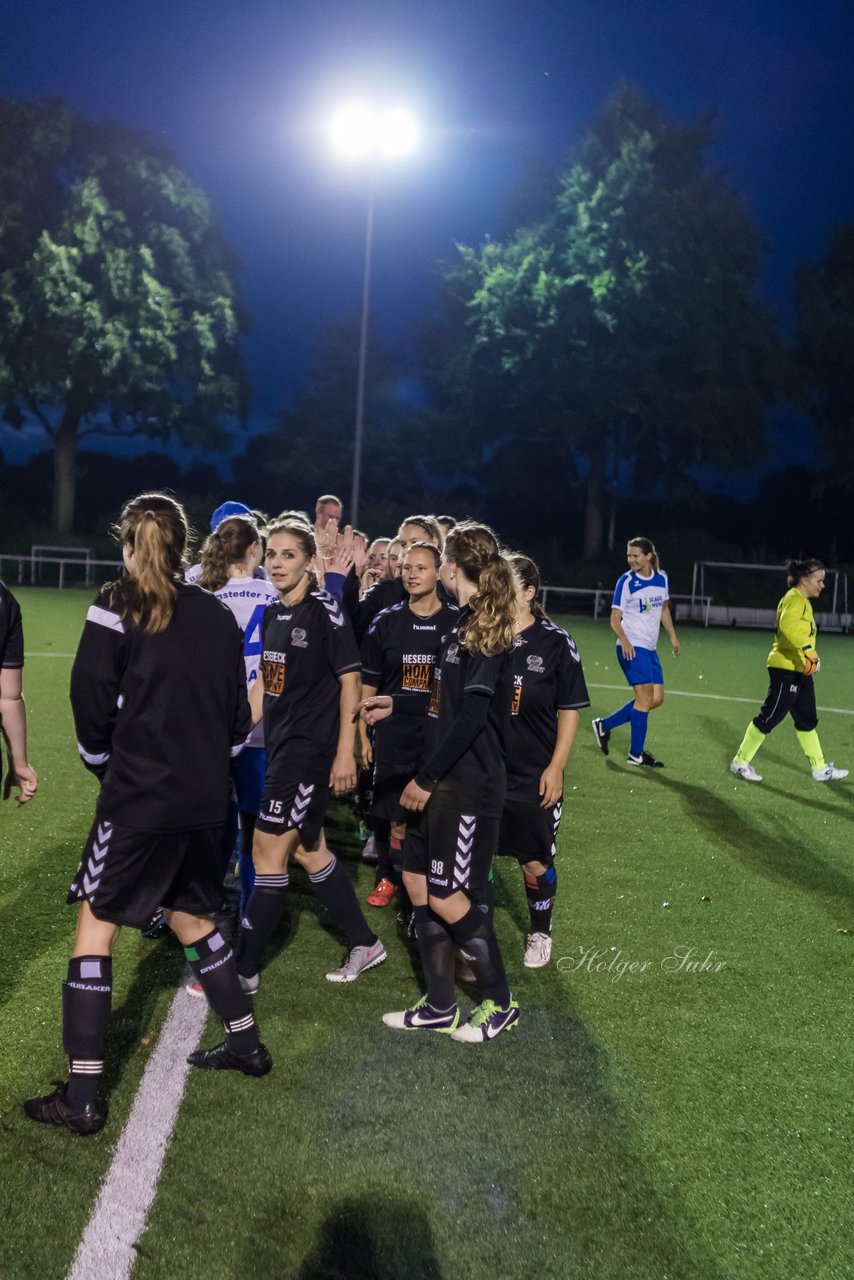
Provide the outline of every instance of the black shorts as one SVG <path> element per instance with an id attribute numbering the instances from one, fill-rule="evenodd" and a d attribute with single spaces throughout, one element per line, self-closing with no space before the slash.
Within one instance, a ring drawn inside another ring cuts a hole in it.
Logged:
<path id="1" fill-rule="evenodd" d="M 413 770 L 404 775 L 388 776 L 380 780 L 374 779 L 373 798 L 370 811 L 372 817 L 391 822 L 408 822 L 413 814 L 400 805 L 400 796 L 417 771 Z"/>
<path id="2" fill-rule="evenodd" d="M 536 801 L 508 794 L 501 819 L 497 854 L 501 856 L 515 857 L 520 863 L 538 861 L 547 866 L 553 863 L 556 851 L 556 841 L 562 813 L 562 799 L 552 807 L 542 808 Z"/>
<path id="3" fill-rule="evenodd" d="M 818 721 L 813 677 L 777 668 L 769 668 L 769 689 L 763 704 L 753 723 L 764 735 L 769 733 L 790 713 L 797 731 L 811 731 L 817 727 Z"/>
<path id="4" fill-rule="evenodd" d="M 474 901 L 481 901 L 485 894 L 492 862 L 496 852 L 500 819 L 461 813 L 458 809 L 434 796 L 420 816 L 420 822 L 407 827 L 403 851 L 403 870 L 426 875 L 430 894 L 436 897 L 448 897 L 458 891 L 463 891 Z"/>
<path id="5" fill-rule="evenodd" d="M 178 832 L 151 832 L 114 825 L 102 817 L 97 817 L 88 837 L 80 864 L 67 896 L 68 904 L 87 901 L 95 917 L 121 925 L 141 927 L 149 923 L 160 906 L 199 916 L 213 915 L 221 905 L 229 852 L 224 837 L 224 827 Z"/>
<path id="6" fill-rule="evenodd" d="M 274 835 L 281 835 L 293 830 L 299 831 L 302 846 L 307 850 L 315 849 L 320 838 L 330 798 L 330 789 L 328 785 L 291 779 L 267 778 L 265 783 L 256 830 Z"/>

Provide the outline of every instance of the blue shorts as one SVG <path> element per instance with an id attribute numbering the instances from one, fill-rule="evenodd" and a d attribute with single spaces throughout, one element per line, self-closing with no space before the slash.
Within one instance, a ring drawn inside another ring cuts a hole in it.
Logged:
<path id="1" fill-rule="evenodd" d="M 617 644 L 616 649 L 617 657 L 629 685 L 633 686 L 647 683 L 663 685 L 663 671 L 656 651 L 643 648 L 635 647 L 635 657 L 630 660 L 624 658 L 621 646 Z"/>
<path id="2" fill-rule="evenodd" d="M 264 782 L 266 762 L 266 750 L 262 747 L 245 747 L 232 761 L 231 768 L 239 812 L 257 815 L 260 811 Z"/>

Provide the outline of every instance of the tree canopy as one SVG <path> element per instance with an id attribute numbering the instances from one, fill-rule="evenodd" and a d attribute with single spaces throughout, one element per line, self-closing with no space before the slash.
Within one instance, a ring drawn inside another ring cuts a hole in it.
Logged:
<path id="1" fill-rule="evenodd" d="M 710 171 L 704 157 L 712 136 L 709 121 L 687 127 L 674 124 L 635 90 L 623 88 L 610 101 L 568 160 L 548 215 L 519 228 L 501 242 L 460 248 L 460 258 L 446 272 L 448 290 L 467 315 L 468 341 L 449 363 L 449 380 L 466 403 L 473 434 L 490 443 L 489 466 L 504 469 L 503 481 L 524 487 L 526 475 L 536 474 L 540 502 L 559 507 L 562 486 L 579 468 L 585 476 L 584 551 L 591 557 L 601 552 L 606 481 L 631 470 L 638 488 L 702 462 L 724 467 L 751 463 L 760 457 L 765 439 L 765 410 L 779 380 L 778 346 L 771 318 L 757 298 L 761 240 L 748 215 L 721 175 Z"/>
<path id="2" fill-rule="evenodd" d="M 800 323 L 794 358 L 801 374 L 811 417 L 821 433 L 821 447 L 837 478 L 844 478 L 850 485 L 854 480 L 854 223 L 837 227 L 830 237 L 827 253 L 822 261 L 803 263 L 797 273 L 795 298 Z"/>
<path id="3" fill-rule="evenodd" d="M 21 427 L 31 414 L 49 435 L 54 451 L 54 524 L 59 532 L 71 532 L 74 512 L 75 454 L 81 435 L 97 432 L 125 432 L 165 438 L 174 432 L 184 443 L 215 447 L 224 439 L 222 417 L 245 417 L 247 389 L 238 340 L 246 325 L 236 295 L 237 262 L 220 237 L 208 199 L 165 150 L 120 126 L 89 121 L 59 102 L 0 103 L 0 393 L 5 401 L 5 420 Z"/>

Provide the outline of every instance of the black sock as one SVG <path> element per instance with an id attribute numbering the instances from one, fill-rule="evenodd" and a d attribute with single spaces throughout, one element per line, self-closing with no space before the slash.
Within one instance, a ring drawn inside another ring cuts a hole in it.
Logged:
<path id="1" fill-rule="evenodd" d="M 228 1047 L 238 1053 L 251 1053 L 259 1044 L 259 1036 L 248 1001 L 240 986 L 233 949 L 217 929 L 212 929 L 208 934 L 184 949 L 185 955 L 196 977 L 201 984 L 211 1007 L 224 1023 Z"/>
<path id="2" fill-rule="evenodd" d="M 551 930 L 552 911 L 557 891 L 557 874 L 554 866 L 549 866 L 542 875 L 536 876 L 524 871 L 525 888 L 531 920 L 531 932 L 549 934 Z"/>
<path id="3" fill-rule="evenodd" d="M 237 971 L 244 976 L 255 976 L 260 969 L 266 945 L 281 920 L 286 905 L 289 880 L 287 873 L 256 875 L 254 888 L 247 904 L 245 913 L 240 922 L 237 961 Z"/>
<path id="4" fill-rule="evenodd" d="M 390 870 L 389 877 L 399 889 L 402 885 L 403 857 L 403 841 L 392 835 L 389 842 L 390 854 Z"/>
<path id="5" fill-rule="evenodd" d="M 491 917 L 489 910 L 472 904 L 464 918 L 447 927 L 455 946 L 460 947 L 468 958 L 482 998 L 491 1000 L 501 1007 L 507 1007 L 510 1000 L 510 992 Z"/>
<path id="6" fill-rule="evenodd" d="M 103 1045 L 110 1016 L 112 987 L 112 964 L 110 956 L 83 956 L 72 958 L 68 964 L 67 977 L 63 985 L 63 1047 L 69 1058 L 70 1073 L 66 1091 L 66 1100 L 73 1109 L 80 1109 L 95 1101 L 103 1072 Z"/>
<path id="7" fill-rule="evenodd" d="M 329 913 L 334 923 L 344 935 L 350 948 L 357 946 L 371 946 L 378 940 L 367 923 L 356 896 L 354 886 L 334 855 L 331 855 L 330 862 L 318 872 L 308 874 L 311 886 L 322 905 Z"/>
<path id="8" fill-rule="evenodd" d="M 427 987 L 426 998 L 431 1007 L 439 1012 L 450 1009 L 455 1003 L 454 986 L 455 963 L 453 943 L 445 923 L 425 905 L 413 907 L 419 951 Z"/>

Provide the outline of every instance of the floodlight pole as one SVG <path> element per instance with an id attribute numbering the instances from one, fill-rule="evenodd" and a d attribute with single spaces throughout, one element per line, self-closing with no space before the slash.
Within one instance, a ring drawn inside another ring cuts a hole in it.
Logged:
<path id="1" fill-rule="evenodd" d="M 369 317 L 370 283 L 373 243 L 374 197 L 372 192 L 369 198 L 367 213 L 359 348 L 354 436 L 354 448 L 352 482 L 349 521 L 354 526 L 358 526 L 360 499 L 364 420 L 367 344 Z"/>

